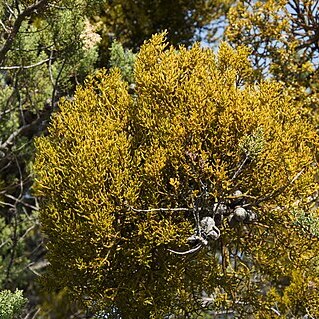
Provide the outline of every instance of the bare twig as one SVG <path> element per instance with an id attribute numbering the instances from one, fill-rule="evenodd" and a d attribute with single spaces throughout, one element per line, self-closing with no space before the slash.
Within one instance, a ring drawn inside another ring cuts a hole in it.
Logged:
<path id="1" fill-rule="evenodd" d="M 0 24 L 5 31 L 6 32 L 8 33 L 9 31 L 4 24 L 0 18 Z"/>
<path id="2" fill-rule="evenodd" d="M 57 76 L 55 80 L 55 82 L 53 88 L 51 100 L 51 105 L 53 110 L 54 106 L 55 98 L 58 85 L 58 82 L 62 73 L 64 67 L 67 61 L 67 59 L 65 58 L 62 63 L 61 67 Z"/>
<path id="3" fill-rule="evenodd" d="M 49 75 L 52 86 L 54 86 L 55 85 L 52 72 L 52 64 L 53 54 L 53 50 L 50 51 L 49 67 L 48 70 L 49 68 Z"/>
<path id="4" fill-rule="evenodd" d="M 30 232 L 36 227 L 37 223 L 34 224 L 27 229 L 24 233 L 19 239 L 19 242 L 23 240 L 28 234 Z"/>
<path id="5" fill-rule="evenodd" d="M 16 66 L 5 66 L 1 67 L 0 65 L 0 70 L 6 70 L 23 69 L 28 69 L 39 66 L 51 60 L 50 59 L 50 58 L 43 60 L 37 63 L 25 66 L 24 65 Z"/>
<path id="6" fill-rule="evenodd" d="M 18 17 L 16 16 L 14 10 L 7 4 L 9 3 L 5 3 L 6 7 L 11 14 L 12 15 L 16 18 Z"/>
<path id="7" fill-rule="evenodd" d="M 8 137 L 6 141 L 1 144 L 0 145 L 0 150 L 6 149 L 7 148 L 11 145 L 12 145 L 15 138 L 32 127 L 36 125 L 43 119 L 40 118 L 38 118 L 31 123 L 27 125 L 25 125 L 21 127 L 15 131 Z"/>
<path id="8" fill-rule="evenodd" d="M 232 177 L 231 180 L 234 180 L 241 172 L 244 166 L 249 158 L 249 155 L 246 155 L 246 156 L 239 166 L 238 168 Z"/>
<path id="9" fill-rule="evenodd" d="M 1 201 L 0 200 L 0 205 L 7 206 L 13 208 L 15 208 L 15 204 L 14 206 L 13 204 Z"/>
<path id="10" fill-rule="evenodd" d="M 0 248 L 0 249 L 6 245 L 10 240 L 10 238 L 7 239 L 7 240 L 1 243 Z"/>
<path id="11" fill-rule="evenodd" d="M 197 251 L 201 248 L 202 248 L 202 244 L 200 244 L 195 247 L 189 250 L 185 251 L 177 251 L 170 249 L 167 250 L 171 252 L 172 252 L 172 253 L 180 255 L 184 255 L 193 253 Z"/>
<path id="12" fill-rule="evenodd" d="M 280 312 L 276 309 L 273 307 L 270 308 L 276 315 L 281 316 Z"/>
<path id="13" fill-rule="evenodd" d="M 40 261 L 36 263 L 32 263 L 27 266 L 28 269 L 38 276 L 42 276 L 41 275 L 38 271 L 44 268 L 45 268 L 50 265 L 50 261 L 49 263 L 47 260 L 44 260 Z"/>
<path id="14" fill-rule="evenodd" d="M 5 111 L 0 112 L 0 121 L 1 119 L 1 118 L 7 114 L 11 113 L 14 109 L 15 111 L 16 106 L 13 106 L 13 107 L 3 110 Z"/>
<path id="15" fill-rule="evenodd" d="M 23 318 L 26 319 L 35 319 L 39 313 L 41 309 L 40 308 L 36 310 L 36 311 L 32 316 L 32 318 L 30 313 L 29 313 Z"/>
<path id="16" fill-rule="evenodd" d="M 5 194 L 4 196 L 8 198 L 12 199 L 17 202 L 22 204 L 23 205 L 32 209 L 33 210 L 38 211 L 39 209 L 39 208 L 33 205 L 27 203 L 20 199 L 13 196 L 9 194 Z"/>
<path id="17" fill-rule="evenodd" d="M 130 206 L 129 207 L 130 209 L 136 212 L 153 212 L 170 211 L 193 211 L 193 209 L 187 208 L 162 208 L 146 209 L 136 209 Z"/>

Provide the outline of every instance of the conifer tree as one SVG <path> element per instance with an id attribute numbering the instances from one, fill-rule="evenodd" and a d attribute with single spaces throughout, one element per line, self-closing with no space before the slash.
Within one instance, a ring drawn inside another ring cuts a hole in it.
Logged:
<path id="1" fill-rule="evenodd" d="M 130 94 L 128 85 L 117 68 L 108 73 L 103 70 L 88 78 L 83 86 L 77 88 L 74 100 L 62 99 L 49 127 L 49 135 L 36 140 L 37 153 L 34 169 L 36 173 L 36 191 L 41 200 L 40 218 L 48 243 L 50 267 L 46 282 L 50 288 L 66 288 L 72 296 L 107 314 L 109 318 L 186 318 L 207 307 L 214 311 L 228 311 L 237 317 L 272 318 L 278 314 L 286 318 L 319 315 L 318 292 L 318 255 L 319 245 L 317 233 L 299 220 L 306 218 L 318 218 L 318 210 L 312 205 L 318 191 L 318 136 L 309 111 L 291 95 L 291 90 L 273 79 L 252 84 L 253 70 L 247 58 L 249 51 L 244 47 L 233 49 L 223 42 L 217 54 L 196 44 L 190 49 L 169 47 L 160 33 L 141 47 L 134 66 L 135 91 Z"/>
<path id="2" fill-rule="evenodd" d="M 32 183 L 30 164 L 34 157 L 33 137 L 45 131 L 52 110 L 56 108 L 57 101 L 61 95 L 72 95 L 75 84 L 81 82 L 93 69 L 93 65 L 97 58 L 97 43 L 99 38 L 86 17 L 90 11 L 87 1 L 25 0 L 18 1 L 6 0 L 0 2 L 0 18 L 1 22 L 0 37 L 0 230 L 0 288 L 13 291 L 17 288 L 24 290 L 24 295 L 29 298 L 30 316 L 34 314 L 39 300 L 36 278 L 48 263 L 44 258 L 45 251 L 39 231 L 37 200 L 30 191 Z"/>
<path id="3" fill-rule="evenodd" d="M 128 0 L 103 1 L 95 13 L 91 18 L 92 23 L 97 27 L 102 38 L 99 57 L 101 66 L 106 66 L 109 58 L 108 51 L 113 39 L 117 40 L 126 48 L 133 49 L 135 53 L 146 39 L 150 38 L 152 34 L 168 30 L 167 36 L 170 42 L 175 45 L 183 44 L 190 45 L 197 41 L 202 40 L 207 33 L 215 40 L 216 36 L 221 34 L 220 30 L 224 27 L 225 16 L 234 0 L 178 0 L 174 1 L 162 0 L 142 0 L 138 1 Z"/>
<path id="4" fill-rule="evenodd" d="M 251 58 L 257 71 L 256 73 L 257 77 L 271 76 L 292 86 L 299 99 L 303 99 L 308 106 L 314 109 L 317 118 L 318 100 L 318 92 L 319 66 L 318 62 L 319 52 L 319 16 L 318 18 L 319 5 L 318 1 L 310 0 L 283 0 L 277 1 L 271 0 L 261 1 L 239 0 L 233 5 L 228 14 L 228 26 L 226 30 L 226 36 L 229 41 L 236 45 L 245 45 L 251 49 Z"/>

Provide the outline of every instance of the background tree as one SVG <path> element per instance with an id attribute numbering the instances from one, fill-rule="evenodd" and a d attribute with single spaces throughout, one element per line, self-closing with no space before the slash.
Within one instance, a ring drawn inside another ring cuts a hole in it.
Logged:
<path id="1" fill-rule="evenodd" d="M 275 80 L 250 85 L 254 73 L 247 59 L 248 51 L 243 46 L 235 50 L 223 43 L 217 55 L 196 45 L 191 49 L 168 47 L 161 34 L 156 36 L 140 50 L 135 63 L 135 92 L 131 95 L 118 69 L 111 72 L 99 71 L 78 88 L 73 101 L 61 100 L 59 113 L 54 114 L 48 136 L 37 139 L 37 156 L 34 168 L 37 173 L 36 189 L 42 203 L 41 220 L 48 240 L 50 272 L 47 282 L 49 287 L 67 288 L 70 294 L 96 308 L 107 311 L 109 317 L 134 318 L 160 318 L 171 315 L 179 319 L 194 315 L 204 307 L 203 298 L 213 302 L 209 305 L 214 311 L 227 310 L 240 317 L 269 318 L 279 314 L 285 317 L 318 316 L 318 237 L 299 223 L 302 213 L 317 219 L 318 213 L 311 202 L 318 189 L 317 172 L 318 136 L 308 111 L 290 95 L 290 90 Z"/>
<path id="2" fill-rule="evenodd" d="M 37 200 L 31 193 L 32 178 L 30 172 L 30 163 L 34 155 L 33 138 L 45 130 L 52 110 L 56 109 L 57 101 L 61 95 L 71 95 L 75 84 L 93 70 L 93 65 L 97 57 L 97 36 L 85 16 L 91 11 L 85 1 L 57 1 L 40 0 L 36 1 L 2 1 L 0 5 L 0 19 L 1 23 L 0 42 L 0 176 L 1 211 L 0 215 L 1 239 L 0 288 L 13 291 L 17 288 L 23 289 L 29 300 L 30 316 L 36 312 L 35 306 L 39 303 L 38 289 L 35 278 L 47 264 L 44 258 L 45 251 L 40 234 L 37 212 L 38 208 Z"/>
<path id="3" fill-rule="evenodd" d="M 196 41 L 201 41 L 208 32 L 212 37 L 220 35 L 220 28 L 224 26 L 223 22 L 226 14 L 234 0 L 202 0 L 198 1 L 184 0 L 170 1 L 164 0 L 148 1 L 150 0 L 134 1 L 114 0 L 116 1 L 105 1 L 100 7 L 100 12 L 97 12 L 92 18 L 98 28 L 102 38 L 100 57 L 101 61 L 100 66 L 106 66 L 109 58 L 108 49 L 115 38 L 126 48 L 132 49 L 136 52 L 146 39 L 149 39 L 153 34 L 167 30 L 167 36 L 170 42 L 175 45 L 183 44 L 190 45 Z"/>
<path id="4" fill-rule="evenodd" d="M 300 99 L 304 99 L 307 105 L 317 110 L 318 100 L 318 90 L 319 68 L 318 60 L 319 54 L 319 17 L 318 15 L 319 5 L 318 1 L 299 0 L 261 1 L 239 0 L 230 10 L 228 16 L 228 26 L 226 32 L 227 39 L 236 45 L 243 44 L 251 49 L 251 58 L 257 71 L 256 75 L 260 78 L 264 76 L 271 76 L 292 86 Z"/>

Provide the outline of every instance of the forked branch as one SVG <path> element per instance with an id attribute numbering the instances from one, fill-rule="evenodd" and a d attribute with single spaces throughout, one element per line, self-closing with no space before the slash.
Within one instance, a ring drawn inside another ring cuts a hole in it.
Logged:
<path id="1" fill-rule="evenodd" d="M 13 25 L 9 34 L 3 46 L 0 50 L 0 65 L 2 65 L 5 59 L 5 57 L 7 53 L 10 49 L 18 33 L 23 21 L 32 14 L 41 10 L 48 4 L 49 0 L 39 0 L 39 1 L 29 6 L 22 12 L 18 14 Z"/>

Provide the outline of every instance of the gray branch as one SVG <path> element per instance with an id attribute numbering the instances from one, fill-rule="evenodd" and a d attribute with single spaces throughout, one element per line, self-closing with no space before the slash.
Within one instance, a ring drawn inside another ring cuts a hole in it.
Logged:
<path id="1" fill-rule="evenodd" d="M 131 206 L 128 207 L 135 212 L 153 212 L 170 211 L 193 211 L 193 209 L 187 208 L 162 208 L 146 209 L 136 209 Z"/>
<path id="2" fill-rule="evenodd" d="M 31 123 L 27 125 L 25 125 L 21 127 L 12 133 L 7 139 L 7 140 L 0 144 L 0 150 L 4 150 L 8 148 L 9 146 L 13 145 L 13 143 L 15 139 L 16 138 L 23 133 L 31 129 L 35 126 L 41 121 L 44 119 L 41 117 L 39 117 Z"/>
<path id="3" fill-rule="evenodd" d="M 6 70 L 23 69 L 28 69 L 39 66 L 51 60 L 50 59 L 50 58 L 43 60 L 37 63 L 25 66 L 22 65 L 18 66 L 6 66 L 0 67 L 0 70 Z"/>
<path id="4" fill-rule="evenodd" d="M 195 252 L 199 250 L 202 246 L 202 244 L 199 244 L 199 245 L 189 250 L 185 251 L 177 251 L 170 249 L 167 250 L 175 254 L 182 255 L 190 254 Z"/>
<path id="5" fill-rule="evenodd" d="M 281 194 L 291 185 L 304 173 L 305 169 L 304 167 L 303 169 L 296 174 L 287 184 L 275 190 L 270 194 L 264 197 L 259 199 L 256 201 L 256 205 L 257 205 L 262 202 L 267 200 L 270 199 L 274 198 Z"/>
<path id="6" fill-rule="evenodd" d="M 29 6 L 22 12 L 17 16 L 10 33 L 9 34 L 7 39 L 0 51 L 0 65 L 2 65 L 4 61 L 5 57 L 7 53 L 10 49 L 14 40 L 18 33 L 23 21 L 29 16 L 33 14 L 35 12 L 42 9 L 48 4 L 49 0 L 39 0 L 38 2 L 34 4 Z"/>

